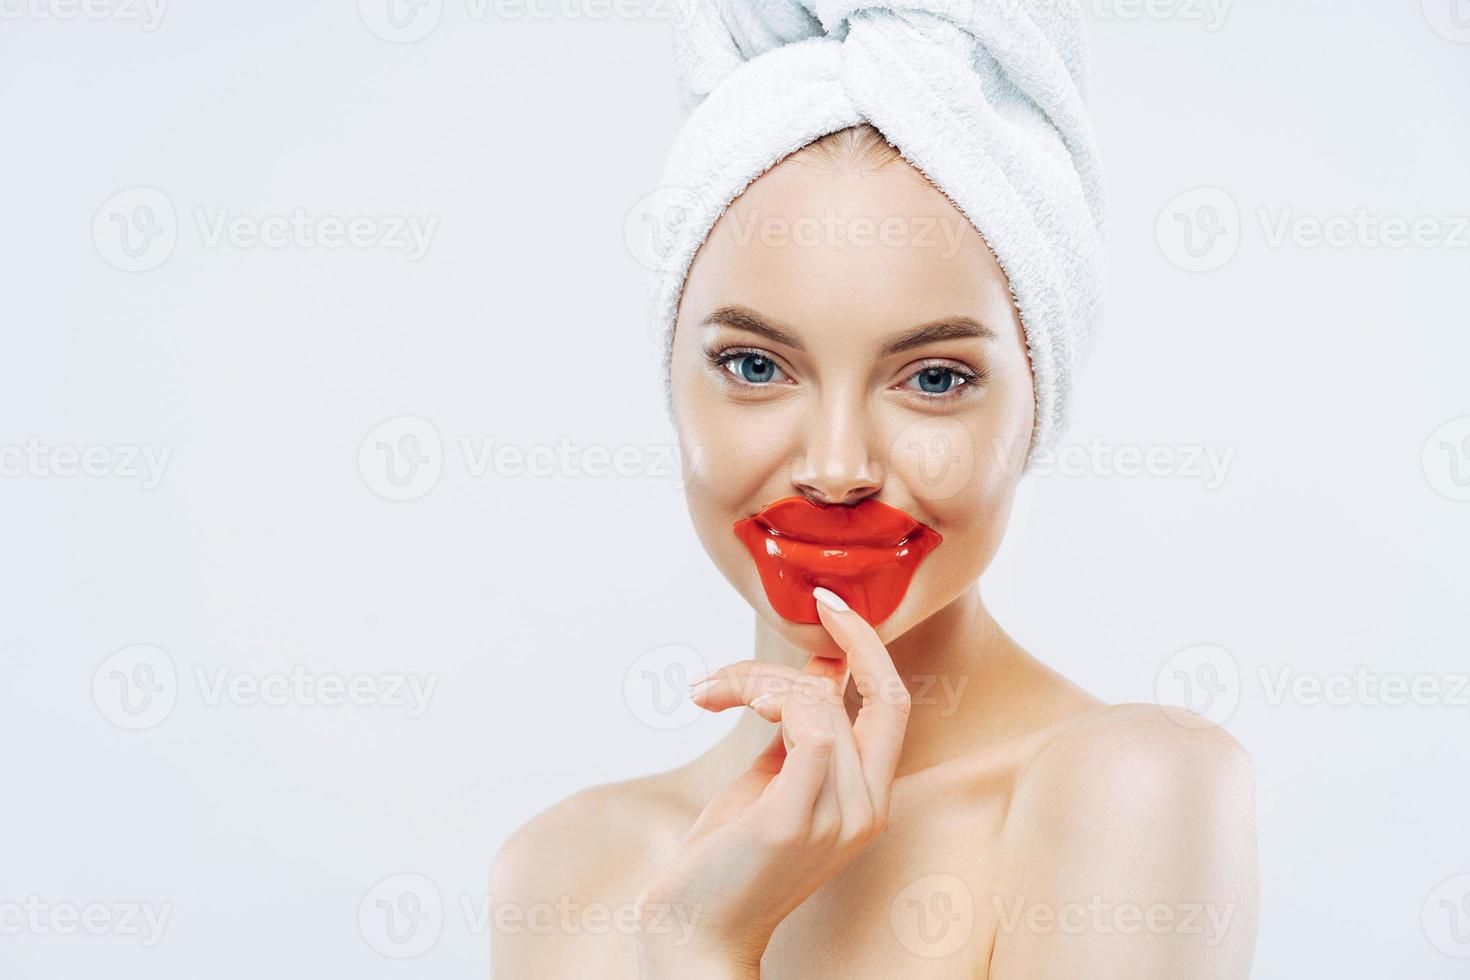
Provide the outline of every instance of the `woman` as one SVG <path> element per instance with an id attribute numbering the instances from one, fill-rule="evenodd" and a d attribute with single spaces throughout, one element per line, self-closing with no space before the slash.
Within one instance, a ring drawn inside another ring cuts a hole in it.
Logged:
<path id="1" fill-rule="evenodd" d="M 988 613 L 976 583 L 998 548 L 1024 466 L 1061 431 L 1068 380 L 1096 311 L 1087 294 L 1097 255 L 1077 222 L 1102 223 L 1088 192 L 1087 142 L 1023 132 L 1022 117 L 1055 130 L 1066 113 L 1016 86 L 945 87 L 958 73 L 986 71 L 976 51 L 1004 49 L 991 22 L 781 6 L 796 21 L 772 25 L 772 9 L 717 3 L 720 32 L 750 65 L 700 79 L 706 90 L 667 172 L 687 175 L 704 165 L 721 179 L 682 182 L 691 194 L 663 281 L 673 314 L 665 350 L 669 403 L 683 452 L 689 513 L 711 559 L 758 614 L 752 658 L 720 669 L 690 693 L 704 710 L 742 710 L 738 725 L 714 748 L 673 771 L 586 789 L 534 817 L 502 846 L 491 873 L 494 904 L 604 910 L 604 924 L 497 931 L 491 949 L 496 977 L 791 978 L 1247 977 L 1254 944 L 1257 890 L 1251 765 L 1233 738 L 1191 714 L 1153 705 L 1104 705 L 1021 649 Z M 998 186 L 924 148 L 922 113 L 875 96 L 911 85 L 912 98 L 983 97 L 1041 157 L 1005 152 L 1007 194 L 1072 210 L 1072 223 L 985 209 Z M 767 90 L 756 71 L 790 72 L 804 30 L 822 32 L 809 46 L 815 77 L 840 80 L 854 112 L 808 114 L 809 129 L 793 128 L 744 161 L 754 180 L 722 166 L 740 152 L 704 137 L 753 131 L 768 117 L 811 112 L 809 97 L 731 126 Z M 950 45 L 956 24 L 973 50 L 912 82 L 891 59 L 917 57 L 902 45 Z M 1077 177 L 1067 198 L 1052 179 L 1057 146 L 1071 147 Z M 707 44 L 711 23 L 694 20 L 680 36 Z M 1047 276 L 1059 275 L 1069 303 L 1048 301 Z M 1038 265 L 1025 256 L 1065 254 L 1069 261 Z M 1021 79 L 998 55 L 987 68 Z M 864 72 L 892 83 L 864 90 Z"/>

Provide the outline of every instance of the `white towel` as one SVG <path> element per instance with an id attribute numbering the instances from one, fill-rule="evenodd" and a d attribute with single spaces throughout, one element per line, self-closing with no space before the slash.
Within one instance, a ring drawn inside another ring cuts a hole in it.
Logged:
<path id="1" fill-rule="evenodd" d="M 1064 431 L 1075 375 L 1100 317 L 1106 232 L 1101 168 L 1085 104 L 1086 41 L 1080 4 L 1073 0 L 923 0 L 868 4 L 851 0 L 680 0 L 682 17 L 674 25 L 674 49 L 679 91 L 689 114 L 668 156 L 657 197 L 667 203 L 649 295 L 667 410 L 672 418 L 670 359 L 674 319 L 692 258 L 724 210 L 751 182 L 787 155 L 827 133 L 868 121 L 937 186 L 982 234 L 1005 272 L 1028 340 L 1037 409 L 1028 465 Z"/>

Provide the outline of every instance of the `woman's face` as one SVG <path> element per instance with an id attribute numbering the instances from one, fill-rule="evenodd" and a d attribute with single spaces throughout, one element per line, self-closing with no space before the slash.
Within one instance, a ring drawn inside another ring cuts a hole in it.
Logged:
<path id="1" fill-rule="evenodd" d="M 788 158 L 753 183 L 726 211 L 695 258 L 684 287 L 676 323 L 671 366 L 673 410 L 685 465 L 686 496 L 697 534 L 723 574 L 783 638 L 810 653 L 831 652 L 824 627 L 783 619 L 768 601 L 751 555 L 731 529 L 776 499 L 796 495 L 820 504 L 853 504 L 870 497 L 902 511 L 941 534 L 943 542 L 920 563 L 899 606 L 877 629 L 885 642 L 903 634 L 969 589 L 999 547 L 1033 424 L 1033 388 L 1023 332 L 1003 272 L 974 226 L 904 160 L 865 174 L 819 169 L 801 155 Z"/>

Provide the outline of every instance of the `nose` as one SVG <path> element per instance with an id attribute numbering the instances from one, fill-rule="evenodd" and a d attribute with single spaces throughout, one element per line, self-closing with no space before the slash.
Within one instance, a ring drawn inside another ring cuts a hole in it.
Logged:
<path id="1" fill-rule="evenodd" d="M 816 502 L 826 504 L 854 504 L 879 492 L 882 486 L 882 473 L 878 462 L 869 451 L 870 426 L 861 398 L 843 399 L 819 399 L 806 422 L 803 433 L 804 444 L 795 456 L 791 478 L 794 489 Z"/>

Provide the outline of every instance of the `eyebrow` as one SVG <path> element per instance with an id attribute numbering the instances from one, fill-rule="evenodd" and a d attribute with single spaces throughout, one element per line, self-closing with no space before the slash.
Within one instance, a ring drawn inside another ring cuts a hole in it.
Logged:
<path id="1" fill-rule="evenodd" d="M 941 341 L 972 338 L 993 339 L 996 333 L 986 325 L 967 315 L 956 315 L 945 317 L 919 326 L 887 343 L 880 352 L 880 356 L 887 356 Z M 715 326 L 722 325 L 756 334 L 776 343 L 802 352 L 806 349 L 799 339 L 747 307 L 736 305 L 727 305 L 714 310 L 701 322 L 701 326 Z"/>

